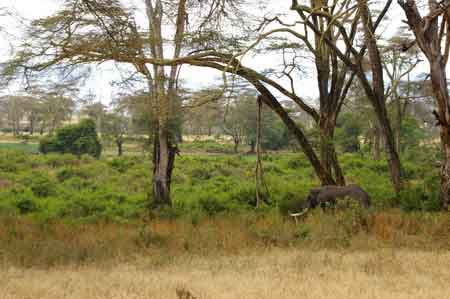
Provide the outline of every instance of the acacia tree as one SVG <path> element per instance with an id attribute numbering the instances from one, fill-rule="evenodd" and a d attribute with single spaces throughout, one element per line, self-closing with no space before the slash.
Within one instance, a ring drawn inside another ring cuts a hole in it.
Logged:
<path id="1" fill-rule="evenodd" d="M 414 34 L 417 44 L 429 62 L 432 91 L 436 101 L 438 110 L 435 114 L 437 119 L 437 124 L 440 128 L 440 137 L 444 154 L 444 160 L 441 169 L 441 186 L 440 195 L 443 208 L 447 210 L 450 204 L 450 98 L 448 92 L 446 70 L 445 70 L 448 60 L 450 48 L 450 0 L 439 1 L 433 0 L 428 1 L 428 7 L 429 11 L 427 15 L 423 16 L 418 9 L 416 1 L 410 0 L 405 1 L 399 0 L 397 1 L 404 11 L 408 21 L 408 24 Z"/>
<path id="2" fill-rule="evenodd" d="M 33 22 L 27 39 L 20 48 L 15 59 L 10 63 L 6 72 L 23 68 L 27 74 L 57 68 L 66 68 L 95 63 L 114 62 L 129 65 L 141 76 L 147 87 L 148 100 L 147 104 L 155 117 L 151 133 L 154 137 L 153 172 L 153 200 L 156 205 L 171 204 L 170 184 L 179 133 L 180 115 L 180 101 L 177 94 L 178 86 L 179 64 L 180 56 L 188 41 L 192 44 L 199 43 L 205 44 L 207 40 L 215 37 L 210 27 L 229 15 L 229 7 L 234 8 L 235 1 L 229 0 L 190 1 L 186 0 L 173 1 L 145 0 L 141 3 L 145 12 L 146 23 L 143 27 L 138 25 L 131 9 L 127 9 L 120 0 L 66 0 L 59 11 L 53 15 Z M 170 32 L 170 24 L 174 24 L 172 39 L 163 33 Z M 187 18 L 190 11 L 196 17 Z M 191 28 L 187 28 L 188 20 Z M 151 63 L 157 61 L 161 63 Z"/>
<path id="3" fill-rule="evenodd" d="M 124 112 L 117 109 L 111 112 L 105 113 L 103 120 L 104 120 L 103 125 L 103 135 L 113 140 L 117 147 L 117 155 L 122 157 L 123 153 L 123 144 L 125 140 L 126 135 L 129 129 L 129 119 L 124 113 Z"/>
<path id="4" fill-rule="evenodd" d="M 6 122 L 8 126 L 11 130 L 14 136 L 19 135 L 21 130 L 21 121 L 25 118 L 27 107 L 27 98 L 22 96 L 4 96 L 0 98 L 0 106 L 5 116 Z"/>
<path id="5" fill-rule="evenodd" d="M 402 51 L 403 45 L 411 42 L 409 36 L 402 36 L 401 32 L 398 32 L 397 36 L 388 40 L 388 45 L 382 49 L 382 60 L 383 68 L 389 80 L 387 89 L 385 93 L 385 97 L 390 100 L 389 103 L 393 109 L 393 118 L 396 148 L 398 152 L 401 152 L 400 143 L 401 145 L 401 130 L 403 121 L 409 101 L 410 93 L 410 74 L 420 62 L 416 48 L 411 48 L 407 51 Z"/>
<path id="6" fill-rule="evenodd" d="M 186 129 L 190 131 L 191 134 L 198 135 L 204 135 L 211 136 L 221 124 L 223 117 L 221 117 L 221 104 L 222 106 L 221 99 L 223 92 L 221 89 L 216 89 L 211 88 L 207 89 L 203 89 L 192 93 L 188 96 L 189 100 L 183 106 L 185 112 L 183 122 Z M 218 95 L 215 98 L 214 95 Z"/>
<path id="7" fill-rule="evenodd" d="M 348 1 L 342 1 L 340 2 L 324 0 L 325 1 L 310 1 L 311 10 L 315 12 L 324 12 L 325 14 L 317 13 L 311 14 L 311 18 L 303 13 L 299 13 L 301 21 L 290 25 L 283 22 L 278 18 L 267 20 L 271 23 L 276 22 L 284 26 L 271 32 L 284 32 L 297 39 L 304 44 L 309 52 L 312 53 L 317 76 L 317 81 L 319 93 L 319 110 L 318 114 L 312 107 L 306 111 L 315 121 L 319 128 L 320 143 L 319 148 L 321 161 L 323 165 L 329 173 L 334 172 L 336 182 L 341 185 L 345 185 L 345 178 L 338 161 L 334 143 L 334 134 L 336 126 L 336 122 L 340 111 L 354 78 L 354 73 L 347 65 L 340 62 L 336 53 L 331 46 L 322 41 L 324 36 L 331 42 L 335 44 L 342 40 L 342 35 L 338 27 L 332 25 L 337 18 L 332 19 L 326 16 L 340 13 L 348 5 Z M 306 24 L 309 20 L 314 27 L 314 32 L 309 26 L 302 26 L 303 30 L 297 28 L 296 26 L 300 23 Z M 346 22 L 351 14 L 338 17 L 340 22 Z M 354 34 L 348 37 L 348 41 L 352 44 L 357 36 Z M 289 71 L 284 73 L 291 81 L 294 86 L 294 80 Z M 350 50 L 348 47 L 345 51 L 346 56 L 350 56 Z M 295 68 L 296 64 L 294 59 L 291 66 Z M 292 9 L 296 9 L 296 3 L 293 3 Z"/>
<path id="8" fill-rule="evenodd" d="M 394 137 L 386 107 L 386 100 L 384 94 L 384 86 L 383 71 L 380 53 L 377 43 L 376 29 L 382 21 L 393 0 L 388 0 L 374 22 L 372 19 L 372 14 L 367 1 L 363 0 L 351 1 L 353 0 L 344 1 L 346 5 L 342 5 L 340 10 L 335 11 L 329 8 L 335 7 L 337 2 L 329 6 L 317 1 L 313 1 L 315 6 L 302 5 L 297 0 L 293 0 L 291 9 L 295 11 L 301 16 L 305 23 L 313 32 L 321 37 L 321 41 L 327 44 L 340 60 L 353 71 L 360 82 L 366 94 L 374 109 L 380 128 L 385 140 L 385 147 L 387 154 L 392 182 L 396 191 L 399 192 L 402 187 L 402 169 L 399 156 L 395 146 Z M 323 33 L 313 21 L 314 16 L 319 16 L 324 17 L 330 20 L 330 26 L 336 27 L 342 38 L 342 43 L 345 50 L 341 49 L 340 45 Z M 359 47 L 354 43 L 352 38 L 357 34 L 360 27 L 362 31 L 364 40 L 363 46 Z M 366 49 L 367 50 L 369 66 L 369 73 L 364 66 Z"/>

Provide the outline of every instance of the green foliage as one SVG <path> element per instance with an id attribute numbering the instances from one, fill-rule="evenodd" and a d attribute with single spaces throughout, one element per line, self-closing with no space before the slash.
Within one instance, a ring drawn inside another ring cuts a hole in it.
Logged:
<path id="1" fill-rule="evenodd" d="M 335 138 L 337 144 L 340 149 L 344 152 L 355 152 L 359 151 L 360 147 L 359 137 L 362 131 L 361 120 L 353 113 L 342 113 L 339 117 L 337 124 Z"/>
<path id="2" fill-rule="evenodd" d="M 115 158 L 109 162 L 109 164 L 111 167 L 119 172 L 124 173 L 129 169 L 133 167 L 137 162 L 138 161 L 134 158 L 125 157 L 121 157 L 119 158 Z"/>
<path id="3" fill-rule="evenodd" d="M 54 184 L 49 177 L 41 173 L 38 173 L 34 172 L 31 177 L 27 180 L 28 182 L 26 183 L 30 188 L 34 196 L 40 198 L 44 197 L 48 197 L 55 194 L 55 186 Z"/>
<path id="4" fill-rule="evenodd" d="M 233 153 L 233 149 L 232 145 L 228 144 L 222 144 L 216 141 L 210 140 L 194 140 L 196 141 L 189 142 L 185 142 L 181 143 L 179 147 L 182 152 L 196 152 L 217 153 L 228 154 Z"/>
<path id="5" fill-rule="evenodd" d="M 419 122 L 416 118 L 408 117 L 403 119 L 401 129 L 401 148 L 410 150 L 412 146 L 413 147 L 417 147 L 426 137 L 426 133 L 424 129 L 420 127 Z"/>
<path id="6" fill-rule="evenodd" d="M 86 119 L 75 125 L 68 125 L 57 130 L 55 136 L 47 137 L 41 140 L 39 148 L 40 152 L 45 154 L 53 152 L 62 153 L 70 153 L 79 156 L 86 154 L 90 155 L 96 158 L 99 158 L 101 154 L 101 146 L 97 134 L 94 121 L 90 119 Z"/>
<path id="7" fill-rule="evenodd" d="M 103 218 L 125 221 L 145 214 L 149 199 L 148 194 L 151 190 L 151 162 L 148 158 L 127 156 L 111 159 L 95 159 L 88 155 L 77 156 L 72 154 L 29 155 L 20 151 L 0 151 L 0 187 L 0 215 L 11 215 L 15 213 L 34 214 L 43 219 L 49 219 L 61 217 L 83 220 Z M 168 218 L 193 215 L 194 222 L 202 215 L 246 213 L 253 210 L 255 205 L 255 155 L 208 155 L 203 154 L 185 155 L 177 158 L 176 167 L 173 174 L 172 196 L 173 206 L 160 214 Z M 400 196 L 396 196 L 389 178 L 387 162 L 383 160 L 375 161 L 362 153 L 355 154 L 349 153 L 338 155 L 348 183 L 357 183 L 370 194 L 375 208 L 399 207 L 407 211 L 434 211 L 440 208 L 438 196 L 439 188 L 439 169 L 431 163 L 437 156 L 433 148 L 423 147 L 425 161 L 417 161 L 412 154 L 405 152 L 404 164 L 411 185 Z M 263 165 L 265 173 L 264 180 L 269 190 L 268 195 L 264 189 L 264 198 L 269 201 L 260 210 L 279 211 L 283 216 L 289 212 L 299 212 L 311 188 L 318 186 L 319 182 L 304 155 L 300 153 L 284 154 L 263 154 Z M 299 232 L 302 236 L 309 233 Z"/>

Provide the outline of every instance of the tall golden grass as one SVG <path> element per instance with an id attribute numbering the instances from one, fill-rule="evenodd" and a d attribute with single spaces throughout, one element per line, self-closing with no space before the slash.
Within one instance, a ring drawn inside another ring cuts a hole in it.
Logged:
<path id="1" fill-rule="evenodd" d="M 67 298 L 203 298 L 341 298 L 349 299 L 360 298 L 406 299 L 419 298 L 449 298 L 450 260 L 450 252 L 408 250 L 378 249 L 369 251 L 327 250 L 313 251 L 309 249 L 285 248 L 274 248 L 269 251 L 262 251 L 247 255 L 211 257 L 178 256 L 169 264 L 157 268 L 145 258 L 138 258 L 132 263 L 121 263 L 108 268 L 102 268 L 94 265 L 80 266 L 67 266 L 48 269 L 7 267 L 0 269 L 0 298 L 6 299 L 15 298 L 31 299 L 40 298 L 56 299 Z"/>
<path id="2" fill-rule="evenodd" d="M 121 224 L 101 221 L 86 224 L 57 220 L 44 222 L 29 218 L 0 218 L 0 298 L 209 298 L 450 298 L 450 219 L 448 214 L 406 214 L 393 210 L 366 215 L 355 211 L 330 213 L 318 211 L 309 215 L 297 225 L 291 219 L 275 214 L 255 214 L 198 218 L 156 219 L 128 224 Z"/>
<path id="3" fill-rule="evenodd" d="M 275 213 L 258 214 L 254 213 L 238 215 L 197 218 L 155 219 L 124 224 L 101 221 L 86 224 L 57 220 L 44 222 L 27 218 L 0 218 L 0 265 L 9 265 L 19 267 L 39 267 L 44 268 L 67 265 L 83 265 L 94 264 L 98 266 L 111 264 L 132 262 L 138 257 L 144 256 L 155 265 L 170 265 L 175 257 L 182 255 L 188 255 L 209 257 L 219 255 L 237 255 L 275 248 L 300 248 L 318 250 L 322 249 L 373 250 L 381 248 L 396 248 L 428 250 L 450 250 L 450 218 L 448 214 L 407 214 L 393 210 L 365 215 L 358 212 L 348 212 L 324 213 L 320 211 L 310 214 L 297 225 L 293 220 Z"/>

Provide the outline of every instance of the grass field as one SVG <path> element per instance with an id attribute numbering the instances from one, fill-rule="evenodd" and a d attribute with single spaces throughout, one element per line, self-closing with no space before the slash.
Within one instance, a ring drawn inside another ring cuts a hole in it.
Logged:
<path id="1" fill-rule="evenodd" d="M 419 298 L 438 299 L 449 298 L 450 290 L 448 282 L 450 278 L 450 252 L 395 250 L 377 250 L 364 252 L 332 251 L 326 250 L 315 252 L 309 250 L 287 249 L 275 249 L 268 252 L 264 251 L 242 256 L 225 256 L 217 258 L 203 258 L 188 256 L 178 258 L 169 265 L 157 267 L 147 263 L 145 258 L 139 259 L 134 263 L 118 264 L 108 268 L 89 266 L 76 266 L 47 269 L 28 268 L 22 269 L 12 267 L 0 270 L 0 299 L 21 298 L 25 299 L 44 298 L 54 299 L 67 298 L 336 298 L 350 299 L 363 298 L 404 299 Z"/>
<path id="2" fill-rule="evenodd" d="M 348 183 L 358 183 L 372 196 L 372 209 L 364 210 L 350 202 L 331 210 L 313 210 L 296 223 L 287 213 L 299 209 L 310 189 L 319 184 L 310 165 L 301 153 L 283 152 L 265 153 L 263 159 L 265 178 L 270 190 L 270 203 L 258 209 L 254 208 L 254 178 L 255 156 L 244 153 L 231 155 L 232 148 L 211 141 L 183 144 L 173 175 L 173 207 L 148 213 L 151 164 L 147 153 L 136 144 L 127 147 L 127 157 L 116 158 L 112 147 L 98 160 L 88 156 L 77 157 L 69 154 L 30 155 L 38 145 L 10 141 L 0 145 L 0 298 L 234 298 L 450 298 L 450 214 L 439 210 L 436 189 L 438 168 L 433 166 L 434 156 L 425 150 L 412 154 L 404 163 L 409 186 L 399 196 L 395 196 L 387 174 L 388 168 L 385 160 L 374 161 L 365 153 L 341 155 L 341 161 Z"/>

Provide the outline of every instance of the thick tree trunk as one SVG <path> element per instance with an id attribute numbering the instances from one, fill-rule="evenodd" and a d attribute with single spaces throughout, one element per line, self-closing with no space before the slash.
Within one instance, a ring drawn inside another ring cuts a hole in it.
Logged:
<path id="1" fill-rule="evenodd" d="M 450 201 L 450 133 L 448 127 L 441 127 L 441 139 L 443 147 L 444 156 L 444 160 L 442 164 L 441 171 L 441 178 L 440 197 L 442 206 L 445 211 L 449 211 Z"/>
<path id="2" fill-rule="evenodd" d="M 363 23 L 363 28 L 372 74 L 372 87 L 370 84 L 360 64 L 357 74 L 375 111 L 381 130 L 385 139 L 386 150 L 391 178 L 396 193 L 400 192 L 403 184 L 402 177 L 402 169 L 399 156 L 395 146 L 395 141 L 388 116 L 386 108 L 384 93 L 384 86 L 383 71 L 380 54 L 377 46 L 376 37 L 374 34 L 373 26 L 369 10 L 367 6 L 367 2 L 362 0 L 358 0 L 358 4 L 360 9 Z"/>
<path id="3" fill-rule="evenodd" d="M 436 99 L 438 110 L 436 114 L 438 123 L 440 127 L 440 135 L 444 159 L 441 170 L 441 179 L 440 196 L 443 209 L 447 212 L 450 204 L 450 106 L 450 100 L 447 87 L 446 68 L 450 41 L 448 25 L 450 21 L 448 14 L 448 1 L 440 1 L 432 0 L 428 1 L 429 15 L 421 17 L 415 1 L 409 1 L 397 0 L 404 11 L 408 20 L 408 25 L 414 33 L 418 45 L 427 58 L 430 65 L 430 71 L 433 95 Z M 443 54 L 441 45 L 445 39 L 445 46 Z M 439 24 L 439 16 L 441 15 L 443 19 Z"/>
<path id="4" fill-rule="evenodd" d="M 399 156 L 396 150 L 394 138 L 391 128 L 387 119 L 387 113 L 386 113 L 382 126 L 383 135 L 385 144 L 385 149 L 387 153 L 388 163 L 391 176 L 391 180 L 393 184 L 396 193 L 400 192 L 403 186 L 403 182 L 402 178 L 403 174 Z"/>
<path id="5" fill-rule="evenodd" d="M 332 151 L 332 165 L 335 176 L 336 181 L 337 185 L 345 186 L 346 184 L 345 178 L 343 172 L 343 171 L 338 160 L 337 154 L 335 149 L 333 146 Z"/>
<path id="6" fill-rule="evenodd" d="M 170 189 L 171 179 L 175 158 L 176 148 L 171 145 L 168 138 L 168 132 L 165 130 L 159 130 L 159 134 L 155 138 L 153 161 L 154 168 L 153 171 L 153 205 L 156 207 L 172 204 L 170 194 Z"/>
<path id="7" fill-rule="evenodd" d="M 336 183 L 339 185 L 345 185 L 345 179 L 341 168 L 338 161 L 334 143 L 334 136 L 335 124 L 331 115 L 326 117 L 321 117 L 320 130 L 320 151 L 321 163 L 325 169 L 330 174 L 334 172 Z"/>
<path id="8" fill-rule="evenodd" d="M 439 117 L 438 122 L 440 126 L 440 134 L 441 144 L 443 148 L 444 160 L 441 169 L 441 181 L 440 196 L 443 209 L 447 211 L 450 205 L 450 106 L 449 108 L 450 103 L 447 88 L 447 81 L 446 77 L 445 66 L 442 62 L 442 56 L 438 55 L 436 57 L 432 57 L 430 65 L 431 71 L 431 78 L 433 94 L 436 96 L 438 105 L 438 115 Z"/>

